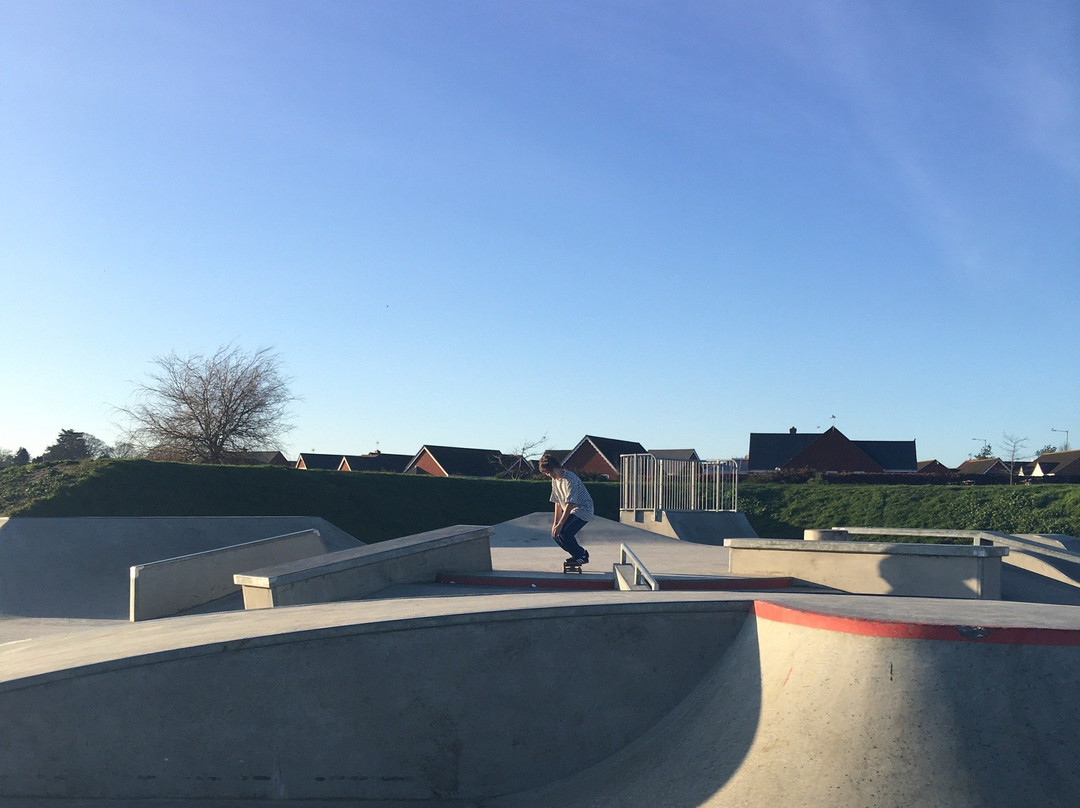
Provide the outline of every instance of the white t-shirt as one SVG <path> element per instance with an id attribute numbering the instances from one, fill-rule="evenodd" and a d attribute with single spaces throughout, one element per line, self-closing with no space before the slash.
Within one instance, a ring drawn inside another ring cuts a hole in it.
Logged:
<path id="1" fill-rule="evenodd" d="M 550 501 L 554 503 L 569 504 L 570 513 L 586 522 L 594 519 L 594 505 L 591 497 L 585 486 L 577 475 L 563 468 L 561 478 L 551 478 L 552 489 Z"/>

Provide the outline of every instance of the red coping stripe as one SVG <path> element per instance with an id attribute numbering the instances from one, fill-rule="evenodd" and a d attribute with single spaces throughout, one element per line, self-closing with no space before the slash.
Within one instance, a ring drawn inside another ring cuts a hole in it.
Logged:
<path id="1" fill-rule="evenodd" d="M 580 576 L 572 573 L 557 577 L 538 577 L 503 575 L 495 576 L 481 576 L 444 573 L 437 577 L 438 583 L 492 587 L 605 591 L 613 589 L 612 577 Z M 659 577 L 662 589 L 668 591 L 710 591 L 755 590 L 782 588 L 789 588 L 793 585 L 792 578 L 711 579 L 687 578 L 683 579 Z"/>
<path id="2" fill-rule="evenodd" d="M 450 574 L 440 574 L 437 578 L 439 583 L 455 584 L 471 586 L 529 588 L 534 586 L 538 589 L 590 590 L 607 591 L 613 588 L 612 578 L 585 577 L 571 572 L 560 577 L 541 578 L 506 576 L 497 577 Z"/>
<path id="3" fill-rule="evenodd" d="M 792 608 L 763 601 L 754 601 L 753 610 L 756 617 L 778 622 L 850 634 L 896 639 L 914 639 L 1025 645 L 1060 646 L 1080 646 L 1080 629 L 1069 629 L 932 624 L 885 620 L 880 618 L 865 618 L 827 614 Z"/>

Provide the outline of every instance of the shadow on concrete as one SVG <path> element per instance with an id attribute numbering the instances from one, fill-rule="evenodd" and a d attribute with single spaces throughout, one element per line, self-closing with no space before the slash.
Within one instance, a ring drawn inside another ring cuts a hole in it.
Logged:
<path id="1" fill-rule="evenodd" d="M 722 789 L 745 762 L 762 717 L 761 667 L 756 619 L 749 617 L 726 653 L 698 686 L 676 707 L 644 735 L 608 759 L 572 777 L 537 790 L 483 802 L 485 808 L 571 808 L 599 805 L 661 805 L 667 808 L 692 808 L 706 804 L 714 794 Z"/>

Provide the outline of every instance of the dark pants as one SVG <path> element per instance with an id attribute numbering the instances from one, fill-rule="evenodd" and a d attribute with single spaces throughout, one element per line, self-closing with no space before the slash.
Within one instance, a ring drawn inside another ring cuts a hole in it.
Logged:
<path id="1" fill-rule="evenodd" d="M 587 553 L 577 540 L 576 535 L 587 523 L 586 521 L 572 514 L 570 514 L 564 523 L 559 535 L 554 538 L 555 542 L 566 551 L 574 558 L 584 557 Z"/>

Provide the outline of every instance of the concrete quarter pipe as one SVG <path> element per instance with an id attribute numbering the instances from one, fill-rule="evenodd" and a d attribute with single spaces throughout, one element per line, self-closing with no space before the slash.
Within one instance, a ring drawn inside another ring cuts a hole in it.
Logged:
<path id="1" fill-rule="evenodd" d="M 1080 708 L 1080 632 L 1072 630 L 933 625 L 829 616 L 759 601 L 730 649 L 687 699 L 642 737 L 603 763 L 546 789 L 490 803 L 500 806 L 585 808 L 589 806 L 837 806 L 909 807 L 914 806 L 1075 806 L 1080 800 L 1080 773 L 1075 744 Z"/>

